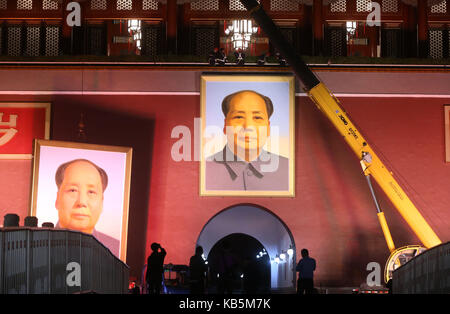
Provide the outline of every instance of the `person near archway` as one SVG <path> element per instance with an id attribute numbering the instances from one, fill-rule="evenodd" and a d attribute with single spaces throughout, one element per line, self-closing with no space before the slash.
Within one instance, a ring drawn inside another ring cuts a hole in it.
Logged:
<path id="1" fill-rule="evenodd" d="M 217 263 L 218 275 L 218 294 L 232 294 L 233 292 L 235 276 L 236 270 L 238 266 L 238 261 L 231 251 L 231 246 L 228 241 L 224 241 L 219 255 Z"/>
<path id="2" fill-rule="evenodd" d="M 198 246 L 195 251 L 195 255 L 190 258 L 189 268 L 190 278 L 190 294 L 204 294 L 205 290 L 205 283 L 207 268 L 207 266 L 202 256 L 203 252 L 202 246 Z"/>
<path id="3" fill-rule="evenodd" d="M 314 294 L 314 288 L 313 275 L 316 268 L 316 262 L 314 258 L 309 257 L 309 253 L 307 249 L 302 249 L 301 251 L 302 259 L 298 263 L 296 267 L 296 271 L 300 273 L 299 274 L 297 285 L 297 293 L 302 295 L 303 294 Z"/>
<path id="4" fill-rule="evenodd" d="M 164 260 L 166 253 L 165 249 L 158 243 L 152 243 L 151 246 L 152 251 L 151 255 L 147 258 L 147 266 L 146 279 L 148 286 L 148 294 L 160 294 L 162 284 L 164 268 L 163 270 Z"/>

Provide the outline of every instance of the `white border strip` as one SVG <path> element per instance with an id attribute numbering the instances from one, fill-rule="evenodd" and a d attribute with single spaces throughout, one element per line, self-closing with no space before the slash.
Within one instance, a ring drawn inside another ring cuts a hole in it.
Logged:
<path id="1" fill-rule="evenodd" d="M 192 96 L 196 96 L 200 95 L 200 92 L 142 92 L 134 91 L 130 92 L 122 91 L 66 91 L 0 91 L 0 95 L 171 95 Z"/>
<path id="2" fill-rule="evenodd" d="M 183 92 L 163 91 L 159 92 L 143 91 L 103 91 L 0 91 L 0 95 L 152 95 L 195 96 L 199 96 L 201 92 Z M 390 94 L 386 93 L 382 94 L 372 93 L 335 93 L 334 96 L 339 97 L 345 97 L 364 98 L 368 97 L 383 98 L 449 98 L 450 94 L 404 94 L 394 93 Z M 295 93 L 295 97 L 308 97 L 308 93 Z"/>
<path id="3" fill-rule="evenodd" d="M 339 97 L 359 97 L 364 98 L 368 97 L 383 98 L 403 98 L 407 97 L 412 98 L 446 98 L 450 97 L 450 94 L 402 94 L 398 93 L 386 94 L 379 94 L 373 93 L 375 94 L 363 93 L 359 94 L 357 93 L 333 93 L 334 96 Z M 305 93 L 296 93 L 295 96 L 309 96 Z"/>

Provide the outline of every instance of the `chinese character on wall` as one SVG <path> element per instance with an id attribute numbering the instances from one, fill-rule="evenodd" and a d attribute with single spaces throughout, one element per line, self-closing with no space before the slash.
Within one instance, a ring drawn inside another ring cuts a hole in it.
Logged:
<path id="1" fill-rule="evenodd" d="M 0 159 L 32 159 L 33 139 L 49 139 L 50 125 L 50 103 L 0 103 Z"/>

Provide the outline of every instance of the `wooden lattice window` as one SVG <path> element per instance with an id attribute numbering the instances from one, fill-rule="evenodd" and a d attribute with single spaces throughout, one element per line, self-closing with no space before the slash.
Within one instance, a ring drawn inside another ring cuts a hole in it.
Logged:
<path id="1" fill-rule="evenodd" d="M 445 14 L 447 11 L 446 4 L 446 2 L 447 1 L 443 0 L 439 3 L 437 3 L 433 5 L 431 5 L 430 12 L 432 13 Z M 428 0 L 429 5 L 431 4 L 430 0 L 429 2 Z"/>
<path id="2" fill-rule="evenodd" d="M 33 5 L 33 1 L 31 0 L 17 0 L 17 10 L 32 10 Z"/>
<path id="3" fill-rule="evenodd" d="M 443 57 L 443 31 L 441 30 L 429 30 L 429 56 L 434 59 L 442 59 Z"/>
<path id="4" fill-rule="evenodd" d="M 132 0 L 117 0 L 116 7 L 117 10 L 132 10 L 133 3 Z"/>
<path id="5" fill-rule="evenodd" d="M 19 26 L 9 26 L 7 31 L 8 33 L 7 50 L 7 54 L 11 56 L 20 56 L 21 54 L 21 40 L 22 28 Z"/>
<path id="6" fill-rule="evenodd" d="M 3 31 L 3 30 L 0 24 L 0 55 L 4 54 L 3 53 L 2 49 L 3 45 L 2 37 Z"/>
<path id="7" fill-rule="evenodd" d="M 342 12 L 346 12 L 346 0 L 339 0 L 332 2 L 330 5 L 330 11 L 334 13 Z"/>
<path id="8" fill-rule="evenodd" d="M 142 30 L 142 48 L 141 53 L 144 55 L 150 56 L 154 56 L 158 55 L 159 51 L 160 39 L 160 27 L 158 26 L 150 25 L 148 26 L 144 26 Z"/>
<path id="9" fill-rule="evenodd" d="M 299 7 L 298 3 L 290 0 L 271 0 L 270 3 L 270 10 L 273 11 L 298 11 Z"/>
<path id="10" fill-rule="evenodd" d="M 42 9 L 45 10 L 58 10 L 58 3 L 56 1 L 48 0 L 43 0 L 42 5 Z"/>
<path id="11" fill-rule="evenodd" d="M 40 27 L 38 26 L 31 26 L 27 27 L 27 32 L 26 51 L 26 55 L 29 56 L 39 56 L 40 52 Z"/>
<path id="12" fill-rule="evenodd" d="M 48 56 L 58 56 L 60 52 L 60 47 L 59 43 L 60 37 L 60 27 L 58 26 L 46 26 L 45 32 L 46 30 L 45 51 L 45 55 Z"/>
<path id="13" fill-rule="evenodd" d="M 448 30 L 447 31 L 447 35 L 448 41 L 447 39 L 448 45 L 448 53 L 447 57 L 449 57 L 450 55 L 450 29 Z"/>
<path id="14" fill-rule="evenodd" d="M 242 3 L 238 0 L 229 0 L 229 10 L 232 11 L 246 11 L 246 10 Z M 258 4 L 260 1 L 261 0 L 257 0 Z"/>
<path id="15" fill-rule="evenodd" d="M 341 57 L 347 55 L 347 41 L 346 39 L 347 35 L 347 31 L 345 26 L 330 26 L 325 27 L 326 49 L 326 54 L 331 57 Z"/>
<path id="16" fill-rule="evenodd" d="M 401 29 L 395 28 L 385 28 L 381 30 L 381 39 L 382 57 L 401 57 L 402 49 L 402 44 L 401 46 L 402 40 L 402 33 Z"/>
<path id="17" fill-rule="evenodd" d="M 90 6 L 91 10 L 106 10 L 107 8 L 107 1 L 105 0 L 91 0 L 90 2 Z"/>
<path id="18" fill-rule="evenodd" d="M 158 2 L 154 0 L 143 0 L 143 10 L 158 10 Z"/>
<path id="19" fill-rule="evenodd" d="M 201 1 L 191 2 L 190 6 L 191 10 L 196 11 L 218 11 L 219 9 L 219 0 L 199 0 Z"/>
<path id="20" fill-rule="evenodd" d="M 382 0 L 381 6 L 382 8 L 382 12 L 387 13 L 397 13 L 398 11 L 398 0 Z"/>
<path id="21" fill-rule="evenodd" d="M 194 30 L 194 35 L 195 49 L 194 53 L 198 56 L 207 56 L 215 47 L 217 38 L 216 33 L 216 29 L 212 27 L 196 27 Z"/>
<path id="22" fill-rule="evenodd" d="M 372 2 L 371 0 L 357 0 L 356 3 L 356 11 L 359 12 L 370 12 L 372 8 L 371 6 Z"/>

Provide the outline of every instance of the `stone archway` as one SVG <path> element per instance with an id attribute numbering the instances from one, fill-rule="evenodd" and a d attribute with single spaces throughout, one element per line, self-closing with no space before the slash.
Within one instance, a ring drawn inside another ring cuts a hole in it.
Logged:
<path id="1" fill-rule="evenodd" d="M 214 215 L 204 226 L 197 240 L 197 245 L 202 245 L 206 258 L 215 244 L 223 238 L 231 234 L 238 233 L 246 234 L 258 240 L 266 249 L 271 261 L 271 290 L 290 290 L 295 291 L 295 270 L 296 258 L 295 243 L 292 234 L 283 221 L 266 208 L 251 204 L 239 204 L 227 208 Z"/>

